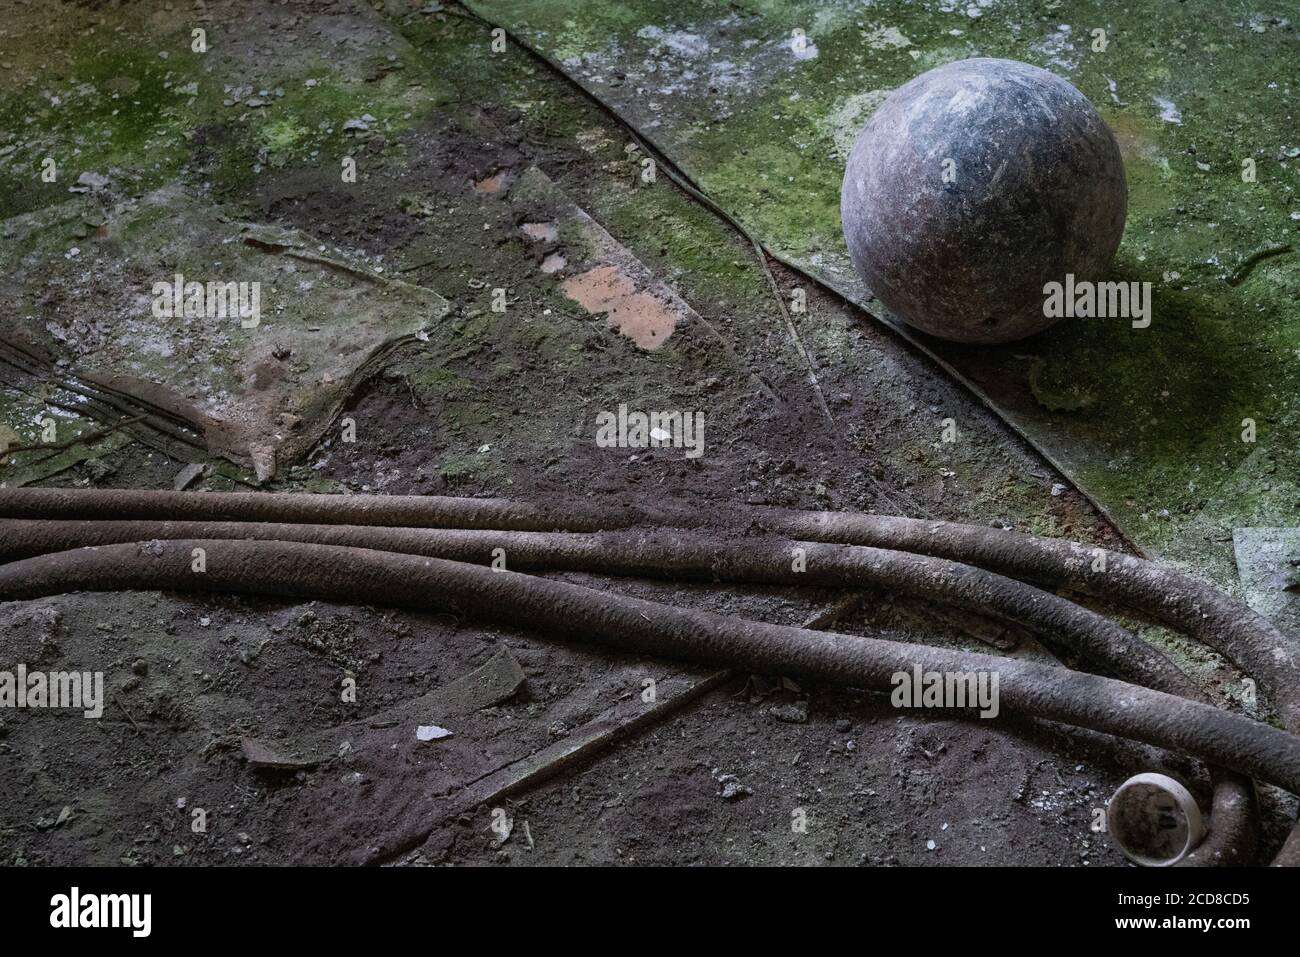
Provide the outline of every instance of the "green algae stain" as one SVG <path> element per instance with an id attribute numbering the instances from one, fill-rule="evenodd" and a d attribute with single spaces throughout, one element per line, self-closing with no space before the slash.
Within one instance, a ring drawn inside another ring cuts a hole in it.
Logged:
<path id="1" fill-rule="evenodd" d="M 1208 2 L 1050 5 L 998 2 L 971 19 L 962 5 L 881 2 L 828 15 L 817 4 L 763 0 L 733 5 L 668 2 L 649 9 L 632 4 L 559 3 L 545 6 L 476 0 L 474 6 L 514 27 L 549 53 L 563 21 L 602 23 L 607 37 L 584 36 L 581 62 L 573 72 L 653 137 L 716 199 L 770 245 L 816 273 L 846 268 L 837 207 L 846 145 L 869 114 L 873 92 L 893 88 L 933 66 L 966 56 L 1000 56 L 1039 64 L 1068 78 L 1098 106 L 1121 144 L 1131 190 L 1128 223 L 1114 278 L 1153 283 L 1155 302 L 1151 328 L 1070 324 L 1005 350 L 1001 373 L 1019 383 L 1029 404 L 1009 415 L 1039 443 L 1056 451 L 1078 481 L 1143 545 L 1181 557 L 1223 580 L 1232 574 L 1223 529 L 1268 515 L 1293 524 L 1296 435 L 1300 428 L 1300 314 L 1296 306 L 1300 253 L 1264 261 L 1239 286 L 1225 281 L 1255 251 L 1271 244 L 1300 246 L 1297 187 L 1300 164 L 1294 119 L 1296 50 L 1294 34 L 1266 17 Z M 778 55 L 793 28 L 805 28 L 818 53 L 797 63 Z M 705 61 L 674 53 L 665 36 L 710 50 Z M 735 65 L 722 81 L 692 81 L 724 57 Z M 1262 423 L 1254 448 L 1239 439 L 1244 418 Z M 1243 161 L 1253 160 L 1256 182 L 1242 182 Z M 606 82 L 616 72 L 637 78 L 619 85 Z M 1106 44 L 1095 45 L 1095 28 L 1106 30 Z M 635 8 L 642 16 L 615 28 Z"/>
<path id="2" fill-rule="evenodd" d="M 109 25 L 95 32 L 65 30 L 37 40 L 44 55 L 65 65 L 37 75 L 40 82 L 16 84 L 0 73 L 0 219 L 61 200 L 80 174 L 92 171 L 108 177 L 112 189 L 137 195 L 178 179 L 199 180 L 196 164 L 221 191 L 241 191 L 264 163 L 280 167 L 294 161 L 309 167 L 348 153 L 354 142 L 345 122 L 371 115 L 370 128 L 391 136 L 415 122 L 447 93 L 436 71 L 425 70 L 427 55 L 403 45 L 379 75 L 366 81 L 346 74 L 340 63 L 301 56 L 272 70 L 253 86 L 239 70 L 241 64 L 212 50 L 205 54 L 190 52 L 188 26 L 162 31 L 141 10 L 112 10 Z M 41 181 L 42 162 L 48 157 L 54 159 L 59 176 L 53 184 Z M 0 57 L 19 57 L 18 38 L 0 39 Z M 426 76 L 418 85 L 406 78 L 418 72 Z"/>
<path id="3" fill-rule="evenodd" d="M 258 132 L 259 140 L 264 148 L 275 155 L 285 155 L 293 152 L 300 147 L 310 132 L 307 127 L 298 121 L 295 117 L 289 116 L 264 124 Z"/>
<path id="4" fill-rule="evenodd" d="M 121 169 L 132 188 L 151 189 L 175 175 L 187 153 L 185 134 L 190 125 L 189 113 L 203 96 L 188 94 L 197 72 L 191 58 L 178 56 L 166 61 L 151 58 L 125 40 L 117 39 L 108 46 L 83 40 L 73 50 L 72 66 L 63 80 L 3 90 L 0 109 L 0 140 L 13 149 L 0 165 L 0 217 L 14 215 L 65 198 L 69 187 L 85 172 L 109 175 Z M 46 183 L 40 176 L 46 159 L 54 160 L 57 179 Z"/>

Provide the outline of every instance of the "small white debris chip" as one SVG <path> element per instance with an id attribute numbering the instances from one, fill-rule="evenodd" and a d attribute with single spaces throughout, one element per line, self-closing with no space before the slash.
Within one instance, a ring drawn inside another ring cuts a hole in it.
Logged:
<path id="1" fill-rule="evenodd" d="M 553 242 L 558 238 L 558 226 L 552 222 L 529 222 L 521 225 L 520 230 L 529 241 Z"/>
<path id="2" fill-rule="evenodd" d="M 738 777 L 733 774 L 715 775 L 715 779 L 722 787 L 719 796 L 725 801 L 735 801 L 750 796 L 754 793 L 751 788 L 740 783 Z"/>
<path id="3" fill-rule="evenodd" d="M 75 185 L 69 187 L 69 192 L 80 193 L 102 190 L 109 184 L 109 177 L 94 171 L 87 171 L 80 174 Z"/>
<path id="4" fill-rule="evenodd" d="M 453 732 L 447 729 L 434 725 L 427 725 L 425 726 L 418 726 L 416 730 L 416 736 L 417 740 L 424 742 L 439 740 L 453 736 Z"/>

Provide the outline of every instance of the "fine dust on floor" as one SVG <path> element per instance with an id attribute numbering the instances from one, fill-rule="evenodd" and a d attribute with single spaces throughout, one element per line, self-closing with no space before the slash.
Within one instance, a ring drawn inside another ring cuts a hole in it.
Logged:
<path id="1" fill-rule="evenodd" d="M 52 669 L 102 665 L 111 697 L 99 722 L 29 710 L 0 716 L 0 862 L 18 864 L 350 863 L 395 832 L 431 833 L 393 860 L 408 864 L 578 863 L 1117 864 L 1122 858 L 1091 827 L 1093 812 L 1129 772 L 1167 766 L 1186 775 L 1204 799 L 1204 775 L 1182 759 L 1037 721 L 933 719 L 896 711 L 883 696 L 743 673 L 561 776 L 494 804 L 436 816 L 470 782 L 570 738 L 621 702 L 636 700 L 649 676 L 711 674 L 708 667 L 640 659 L 448 616 L 335 605 L 149 593 L 64 596 L 0 606 L 10 657 Z M 270 165 L 219 196 L 260 221 L 356 250 L 450 302 L 450 312 L 348 395 L 340 417 L 355 424 L 356 442 L 334 429 L 280 476 L 276 489 L 518 497 L 538 501 L 670 503 L 706 510 L 736 503 L 905 512 L 1119 545 L 1115 532 L 1063 478 L 967 393 L 898 339 L 789 271 L 772 267 L 783 298 L 806 292 L 807 312 L 796 318 L 835 424 L 827 426 L 752 247 L 666 181 L 643 190 L 623 131 L 564 84 L 512 53 L 479 68 L 482 37 L 470 23 L 445 18 L 429 28 L 468 109 L 432 107 L 403 130 L 350 143 L 366 174 L 361 189 L 341 185 L 337 170 L 300 159 Z M 249 768 L 240 745 L 248 736 L 273 744 L 376 716 L 469 674 L 507 647 L 527 677 L 515 698 L 442 724 L 451 736 L 419 741 L 414 728 L 389 752 L 362 749 L 291 773 Z M 596 587 L 784 623 L 802 622 L 835 601 L 833 593 L 607 580 Z M 679 449 L 597 448 L 594 415 L 620 406 L 707 412 L 707 455 L 688 461 Z M 846 632 L 984 650 L 968 617 L 874 595 L 836 626 Z M 53 485 L 167 488 L 186 464 L 137 443 L 73 461 L 43 480 Z M 196 186 L 222 163 L 223 127 L 212 124 L 188 141 Z M 571 232 L 576 209 L 610 238 L 596 249 Z M 1028 636 L 1013 635 L 999 651 L 1044 660 L 1049 652 Z M 1230 678 L 1221 662 L 1193 662 L 1211 687 Z M 194 488 L 248 487 L 211 471 Z M 552 188 L 520 194 L 536 167 Z M 1281 813 L 1267 804 L 1268 842 L 1275 842 Z M 947 419 L 960 425 L 961 442 L 939 441 Z M 493 290 L 506 290 L 507 311 L 493 311 Z"/>

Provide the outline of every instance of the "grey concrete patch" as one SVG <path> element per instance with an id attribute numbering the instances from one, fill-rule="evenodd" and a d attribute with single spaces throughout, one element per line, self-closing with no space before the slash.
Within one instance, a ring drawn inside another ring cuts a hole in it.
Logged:
<path id="1" fill-rule="evenodd" d="M 354 251 L 327 247 L 302 232 L 242 222 L 231 212 L 170 187 L 101 210 L 85 196 L 0 225 L 0 261 L 6 275 L 0 337 L 81 380 L 143 402 L 193 426 L 202 434 L 210 452 L 252 468 L 266 480 L 314 446 L 354 387 L 374 372 L 393 348 L 418 336 L 447 313 L 447 302 L 426 288 L 387 278 L 382 265 Z M 94 232 L 77 239 L 91 219 L 102 221 Z M 182 289 L 175 298 L 164 290 L 168 284 Z"/>
<path id="2" fill-rule="evenodd" d="M 1247 602 L 1253 610 L 1270 619 L 1284 631 L 1293 634 L 1300 634 L 1300 592 L 1286 590 L 1288 585 L 1295 583 L 1300 575 L 1300 528 L 1238 528 L 1233 530 L 1233 540 L 1238 572 Z"/>

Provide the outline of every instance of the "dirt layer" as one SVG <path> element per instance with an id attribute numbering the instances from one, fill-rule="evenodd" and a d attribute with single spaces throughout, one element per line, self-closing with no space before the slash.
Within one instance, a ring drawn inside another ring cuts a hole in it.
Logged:
<path id="1" fill-rule="evenodd" d="M 569 739 L 644 693 L 646 679 L 688 685 L 711 674 L 710 668 L 614 656 L 568 641 L 442 616 L 314 603 L 146 593 L 68 596 L 0 605 L 1 665 L 104 671 L 107 702 L 100 720 L 49 710 L 0 713 L 0 864 L 352 864 L 402 833 L 422 837 L 384 860 L 401 864 L 1123 864 L 1105 836 L 1092 831 L 1095 810 L 1130 772 L 1171 769 L 1208 798 L 1203 771 L 1177 757 L 1040 722 L 901 714 L 885 697 L 769 676 L 730 675 L 696 700 L 548 781 L 484 804 L 462 801 L 476 782 Z M 663 177 L 649 188 L 623 129 L 516 50 L 489 59 L 482 29 L 461 17 L 409 14 L 386 22 L 426 59 L 406 65 L 405 83 L 439 91 L 407 124 L 360 132 L 346 146 L 362 171 L 357 183 L 341 182 L 334 158 L 294 152 L 251 173 L 234 120 L 196 125 L 178 179 L 264 220 L 355 250 L 451 302 L 450 314 L 352 394 L 326 438 L 273 484 L 278 489 L 507 496 L 542 501 L 683 502 L 705 510 L 735 501 L 812 508 L 855 508 L 977 522 L 1124 547 L 1120 536 L 1061 475 L 940 370 L 863 315 L 773 265 L 785 302 L 806 299 L 792 319 L 811 358 L 828 419 L 750 245 Z M 566 266 L 589 252 L 567 232 L 521 228 L 564 221 L 567 203 L 586 212 L 698 315 L 651 351 L 565 295 Z M 289 750 L 298 736 L 368 719 L 464 676 L 507 648 L 527 677 L 517 695 L 442 725 L 452 736 L 422 742 L 410 726 L 368 726 L 334 758 L 304 769 L 252 769 L 240 745 L 247 736 Z M 859 634 L 985 650 L 1076 665 L 1060 650 L 948 609 L 915 607 L 875 592 L 833 627 Z M 836 601 L 830 592 L 593 580 L 600 587 L 783 623 L 803 622 Z M 705 454 L 689 459 L 682 448 L 606 448 L 595 442 L 597 415 L 620 408 L 703 412 Z M 43 479 L 47 484 L 168 488 L 184 464 L 142 443 L 95 452 Z M 1141 622 L 1126 622 L 1168 649 L 1212 693 L 1239 688 L 1239 677 L 1220 660 Z M 1266 792 L 1264 855 L 1276 845 L 1293 802 Z M 535 166 L 566 200 L 520 197 L 511 186 Z M 253 478 L 217 468 L 190 487 L 226 490 Z M 360 5 L 341 5 L 378 31 L 386 21 Z M 381 102 L 384 71 L 357 82 Z M 505 311 L 492 308 L 494 289 L 505 289 Z"/>

